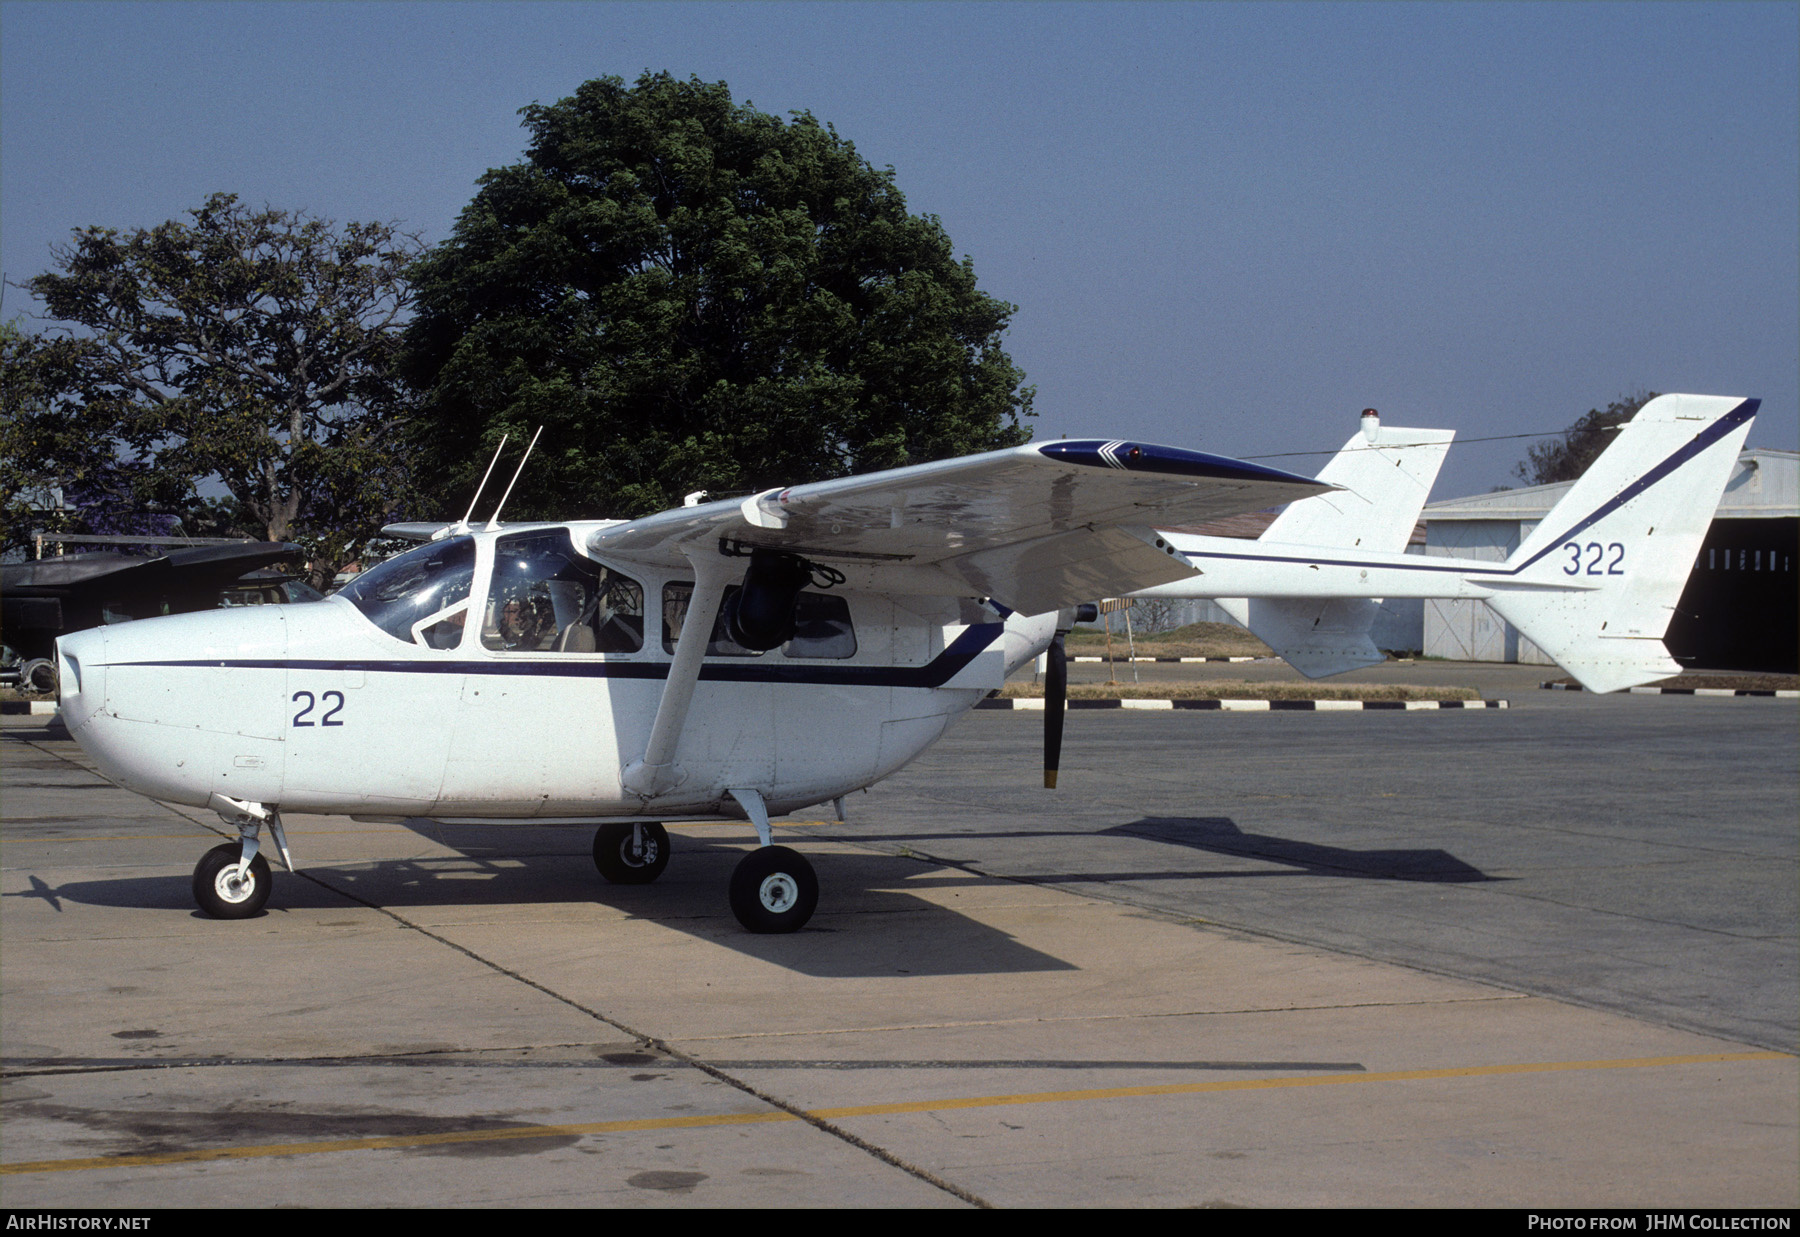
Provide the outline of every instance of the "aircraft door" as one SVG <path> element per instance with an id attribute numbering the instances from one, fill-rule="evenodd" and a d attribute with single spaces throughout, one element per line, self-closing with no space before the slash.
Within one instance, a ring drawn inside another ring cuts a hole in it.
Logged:
<path id="1" fill-rule="evenodd" d="M 659 681 L 644 676 L 644 589 L 639 581 L 579 554 L 566 527 L 506 534 L 495 541 L 491 578 L 478 607 L 482 618 L 465 652 L 468 658 L 438 812 L 443 815 L 510 817 L 587 815 L 620 798 L 618 742 L 614 733 L 614 700 L 622 693 L 653 705 Z"/>
<path id="2" fill-rule="evenodd" d="M 478 552 L 473 537 L 457 537 L 419 547 L 362 573 L 339 593 L 385 636 L 364 628 L 366 643 L 349 655 L 343 632 L 324 627 L 326 619 L 344 613 L 341 607 L 320 608 L 317 631 L 297 632 L 291 640 L 284 709 L 287 775 L 281 804 L 291 809 L 391 815 L 423 814 L 431 808 L 441 789 L 452 723 L 462 688 L 459 648 L 467 643 Z"/>

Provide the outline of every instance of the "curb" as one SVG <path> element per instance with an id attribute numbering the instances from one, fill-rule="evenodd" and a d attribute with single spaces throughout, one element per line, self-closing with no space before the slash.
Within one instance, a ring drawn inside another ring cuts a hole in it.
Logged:
<path id="1" fill-rule="evenodd" d="M 1764 697 L 1800 699 L 1800 690 L 1702 688 L 1657 687 L 1635 687 L 1624 690 L 1629 694 L 1664 695 L 1683 695 L 1709 697 Z M 1580 685 L 1554 682 L 1545 682 L 1540 685 L 1542 689 L 1568 691 L 1584 691 Z"/>
<path id="2" fill-rule="evenodd" d="M 58 711 L 58 704 L 53 701 L 0 701 L 0 715 L 55 715 Z"/>
<path id="3" fill-rule="evenodd" d="M 1068 709 L 1106 709 L 1242 711 L 1405 711 L 1503 709 L 1509 707 L 1506 700 L 1473 700 L 1375 701 L 1340 700 L 1197 699 L 1071 699 L 1066 702 Z M 1045 702 L 1040 698 L 984 699 L 976 704 L 975 709 L 1043 711 Z"/>

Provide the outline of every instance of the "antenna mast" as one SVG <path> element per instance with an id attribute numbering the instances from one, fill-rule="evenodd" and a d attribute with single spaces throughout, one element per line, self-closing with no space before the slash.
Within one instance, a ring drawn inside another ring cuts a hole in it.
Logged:
<path id="1" fill-rule="evenodd" d="M 448 531 L 448 535 L 460 535 L 469 533 L 471 529 L 469 522 L 478 501 L 508 439 L 508 435 L 504 434 L 464 517 Z"/>
<path id="2" fill-rule="evenodd" d="M 493 531 L 499 527 L 499 517 L 533 449 L 543 430 L 541 424 L 533 437 L 500 502 L 489 522 L 484 527 L 484 531 Z"/>

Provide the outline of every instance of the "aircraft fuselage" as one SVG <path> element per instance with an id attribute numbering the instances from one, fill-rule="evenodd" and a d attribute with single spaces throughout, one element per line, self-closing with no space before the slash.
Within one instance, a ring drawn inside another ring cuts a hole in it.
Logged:
<path id="1" fill-rule="evenodd" d="M 226 799 L 278 806 L 284 812 L 529 821 L 742 817 L 730 790 L 754 788 L 776 814 L 836 798 L 894 773 L 937 739 L 947 724 L 1050 643 L 1057 616 L 1007 617 L 972 602 L 845 591 L 830 593 L 825 635 L 756 654 L 740 649 L 705 659 L 678 748 L 676 782 L 647 799 L 624 789 L 621 772 L 643 754 L 671 665 L 687 579 L 628 566 L 605 578 L 615 601 L 609 630 L 595 607 L 596 575 L 573 549 L 568 527 L 476 534 L 468 538 L 469 578 L 383 629 L 352 599 L 181 616 L 105 627 L 63 638 L 63 721 L 111 779 L 159 800 L 205 807 Z M 519 546 L 568 550 L 528 582 L 513 568 L 533 566 Z"/>

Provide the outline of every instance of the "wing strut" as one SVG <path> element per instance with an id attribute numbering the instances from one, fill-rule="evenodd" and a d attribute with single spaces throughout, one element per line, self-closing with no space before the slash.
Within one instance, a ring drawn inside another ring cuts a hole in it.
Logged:
<path id="1" fill-rule="evenodd" d="M 681 547 L 696 573 L 694 587 L 644 756 L 624 769 L 621 782 L 626 792 L 647 801 L 680 783 L 685 775 L 673 764 L 702 663 L 725 589 L 736 573 L 733 565 L 710 545 Z"/>

